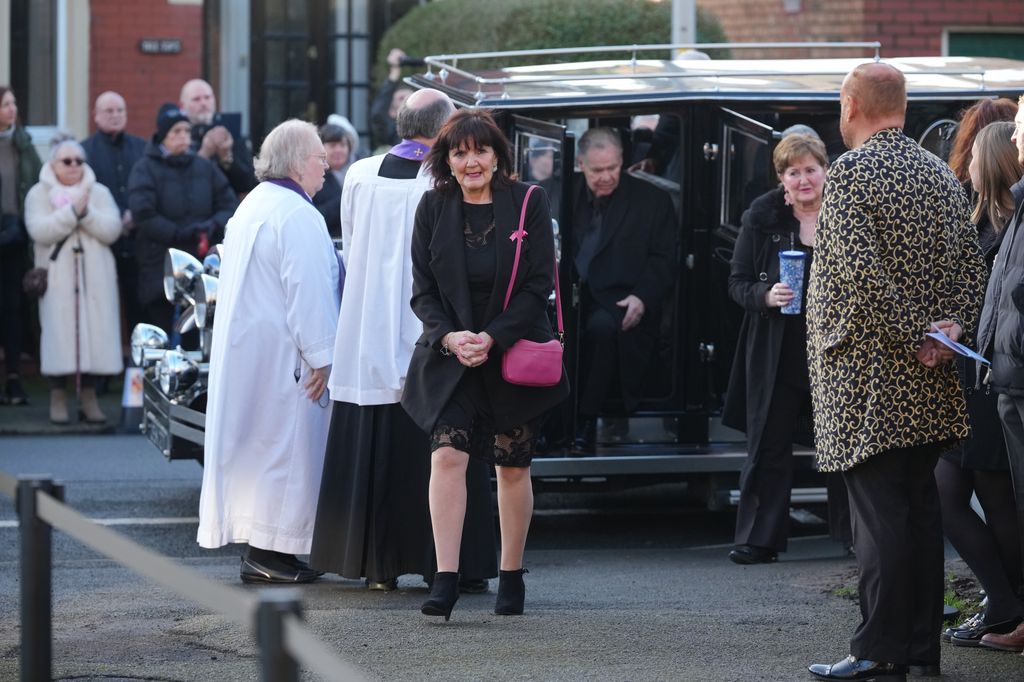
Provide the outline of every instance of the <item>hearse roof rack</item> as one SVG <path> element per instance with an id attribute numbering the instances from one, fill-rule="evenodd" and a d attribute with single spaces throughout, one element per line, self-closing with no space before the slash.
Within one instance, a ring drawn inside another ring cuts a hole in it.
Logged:
<path id="1" fill-rule="evenodd" d="M 695 51 L 720 50 L 740 51 L 753 49 L 872 50 L 872 60 L 881 60 L 881 42 L 698 43 L 600 46 L 436 55 L 425 57 L 426 71 L 409 79 L 419 87 L 438 87 L 468 104 L 509 106 L 578 101 L 611 101 L 626 98 L 652 101 L 704 95 L 746 96 L 776 91 L 810 96 L 834 96 L 844 75 L 863 58 L 761 59 L 727 59 L 693 58 Z M 970 91 L 984 91 L 990 86 L 1012 90 L 1024 87 L 1024 63 L 1000 59 L 910 57 L 888 60 L 908 75 L 908 90 L 937 94 Z M 624 59 L 587 62 L 558 59 L 621 52 Z M 658 51 L 674 53 L 675 59 L 639 59 L 638 54 Z M 465 63 L 484 60 L 500 61 L 500 65 L 471 70 Z M 546 64 L 521 64 L 539 57 L 552 57 Z"/>

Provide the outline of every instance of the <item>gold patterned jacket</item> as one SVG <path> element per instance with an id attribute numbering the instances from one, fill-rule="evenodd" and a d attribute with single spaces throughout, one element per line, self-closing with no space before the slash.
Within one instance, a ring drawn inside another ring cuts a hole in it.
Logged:
<path id="1" fill-rule="evenodd" d="M 886 129 L 871 136 L 862 146 L 841 156 L 830 168 L 819 217 L 808 294 L 808 357 L 813 401 L 818 467 L 825 472 L 846 470 L 876 454 L 892 449 L 965 439 L 969 430 L 963 393 L 953 363 L 927 369 L 915 356 L 931 321 L 953 319 L 970 335 L 976 325 L 985 287 L 986 271 L 964 190 L 946 164 L 897 129 Z"/>

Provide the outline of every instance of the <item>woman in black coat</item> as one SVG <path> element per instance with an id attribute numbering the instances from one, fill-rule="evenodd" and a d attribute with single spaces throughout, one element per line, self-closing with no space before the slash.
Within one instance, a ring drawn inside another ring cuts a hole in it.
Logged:
<path id="1" fill-rule="evenodd" d="M 424 195 L 417 210 L 412 245 L 413 285 L 412 308 L 425 326 L 411 359 L 401 405 L 431 438 L 431 473 L 429 499 L 438 566 L 423 614 L 448 617 L 457 598 L 459 547 L 466 510 L 466 470 L 469 456 L 484 458 L 496 465 L 502 549 L 496 615 L 522 614 L 524 602 L 523 553 L 533 507 L 530 467 L 534 435 L 543 414 L 568 396 L 568 384 L 564 372 L 559 384 L 545 389 L 508 384 L 501 376 L 502 353 L 521 338 L 544 342 L 555 338 L 547 314 L 547 300 L 553 286 L 554 244 L 549 207 L 545 194 L 538 188 L 529 199 L 518 275 L 506 310 L 502 309 L 516 251 L 515 233 L 528 186 L 512 181 L 509 144 L 486 111 L 460 110 L 445 124 L 427 158 L 436 187 Z"/>
<path id="2" fill-rule="evenodd" d="M 942 514 L 943 530 L 953 546 L 977 577 L 987 595 L 987 608 L 958 627 L 945 630 L 942 638 L 959 646 L 977 646 L 987 633 L 1004 634 L 1014 630 L 1024 616 L 1024 603 L 1018 596 L 1023 581 L 1021 549 L 1008 453 L 998 409 L 997 393 L 978 386 L 974 363 L 957 360 L 965 388 L 972 433 L 968 441 L 940 457 L 935 469 Z M 1009 141 L 1015 124 L 1006 121 L 992 123 L 982 128 L 969 146 L 969 178 L 978 199 L 971 218 L 977 226 L 979 242 L 990 274 L 1004 236 L 1006 226 L 1024 197 L 1024 184 L 1012 186 L 1023 174 L 1016 147 Z M 970 505 L 975 494 L 984 512 L 983 520 Z"/>
<path id="3" fill-rule="evenodd" d="M 722 423 L 747 432 L 749 454 L 741 472 L 739 505 L 734 547 L 729 558 L 740 564 L 775 562 L 778 553 L 787 547 L 789 509 L 793 467 L 793 441 L 812 442 L 811 410 L 806 348 L 805 305 L 797 315 L 782 315 L 780 309 L 793 300 L 794 292 L 780 281 L 779 252 L 793 249 L 805 252 L 804 293 L 811 262 L 816 222 L 821 203 L 827 165 L 826 149 L 817 135 L 798 133 L 787 135 L 776 148 L 772 159 L 782 186 L 755 199 L 744 215 L 731 263 L 729 295 L 746 310 L 733 363 Z M 849 543 L 849 524 L 846 520 L 843 540 Z"/>
<path id="4" fill-rule="evenodd" d="M 202 257 L 205 253 L 200 244 L 212 245 L 223 237 L 223 229 L 237 206 L 237 197 L 223 174 L 209 161 L 189 151 L 190 123 L 186 115 L 175 106 L 165 104 L 158 115 L 156 132 L 142 157 L 133 168 L 129 179 L 128 200 L 136 228 L 136 246 L 139 274 L 138 297 L 147 321 L 170 331 L 174 311 L 163 294 L 163 265 L 167 249 L 171 247 Z"/>

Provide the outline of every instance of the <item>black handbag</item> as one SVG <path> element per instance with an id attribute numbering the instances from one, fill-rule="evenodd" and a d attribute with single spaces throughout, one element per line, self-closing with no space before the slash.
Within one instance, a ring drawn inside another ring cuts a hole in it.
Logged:
<path id="1" fill-rule="evenodd" d="M 26 295 L 32 298 L 41 298 L 45 295 L 48 285 L 48 262 L 47 267 L 39 267 L 30 269 L 24 276 L 22 282 L 22 286 Z M 60 251 L 69 237 L 66 237 L 55 245 L 52 250 L 49 259 L 50 263 L 54 262 L 57 258 Z"/>
<path id="2" fill-rule="evenodd" d="M 27 234 L 19 216 L 5 212 L 0 219 L 0 247 L 6 247 L 25 243 L 27 238 Z"/>
<path id="3" fill-rule="evenodd" d="M 46 292 L 48 284 L 48 268 L 31 268 L 24 276 L 22 282 L 23 289 L 26 295 L 31 298 L 41 298 Z"/>

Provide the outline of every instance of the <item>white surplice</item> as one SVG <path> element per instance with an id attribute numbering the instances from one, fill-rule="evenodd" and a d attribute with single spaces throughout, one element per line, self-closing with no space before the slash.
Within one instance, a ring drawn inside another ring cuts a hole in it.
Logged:
<path id="1" fill-rule="evenodd" d="M 323 218 L 314 206 L 294 191 L 265 181 L 247 195 L 227 225 L 212 344 L 206 424 L 204 475 L 200 503 L 199 544 L 209 549 L 236 542 L 290 554 L 309 553 L 331 410 L 307 398 L 304 388 L 312 369 L 330 365 L 338 314 L 338 261 Z M 318 403 L 330 405 L 325 394 Z"/>
<path id="2" fill-rule="evenodd" d="M 411 243 L 415 213 L 421 197 L 433 184 L 424 166 L 415 179 L 399 179 L 378 176 L 385 154 L 357 161 L 346 174 L 341 201 L 342 251 L 347 272 L 329 383 L 331 399 L 365 406 L 399 403 L 413 348 L 422 331 L 422 324 L 411 310 L 412 282 Z"/>

